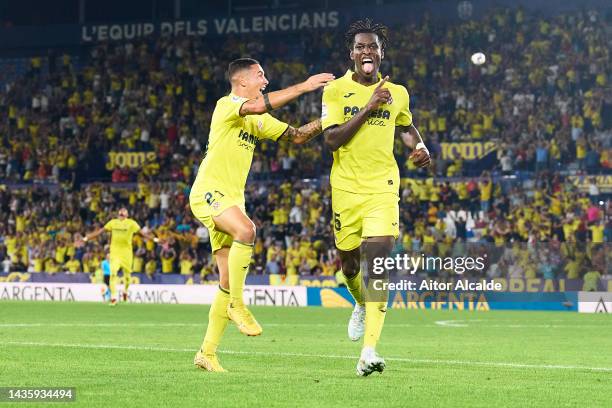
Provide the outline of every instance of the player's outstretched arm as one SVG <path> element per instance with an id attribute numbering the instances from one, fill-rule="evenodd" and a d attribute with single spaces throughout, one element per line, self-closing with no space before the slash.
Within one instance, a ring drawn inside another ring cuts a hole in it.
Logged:
<path id="1" fill-rule="evenodd" d="M 102 227 L 94 231 L 88 234 L 87 234 L 82 238 L 77 240 L 75 243 L 77 246 L 85 243 L 96 238 L 104 232 L 106 230 Z"/>
<path id="2" fill-rule="evenodd" d="M 286 130 L 281 137 L 288 137 L 293 143 L 298 144 L 302 144 L 306 143 L 318 135 L 322 132 L 321 119 L 317 119 L 297 128 L 290 126 Z"/>
<path id="3" fill-rule="evenodd" d="M 152 240 L 153 242 L 158 243 L 160 240 L 147 228 L 143 228 L 139 230 L 139 234 L 148 240 Z"/>
<path id="4" fill-rule="evenodd" d="M 281 90 L 268 93 L 247 101 L 241 106 L 240 111 L 241 116 L 256 114 L 262 114 L 282 107 L 289 103 L 303 94 L 313 91 L 322 87 L 335 78 L 333 74 L 327 73 L 321 73 L 310 77 L 305 81 Z"/>
<path id="5" fill-rule="evenodd" d="M 420 134 L 414 125 L 412 124 L 408 126 L 398 127 L 400 135 L 404 144 L 413 150 L 409 157 L 417 167 L 421 168 L 430 166 L 431 161 L 429 152 L 424 143 Z"/>
<path id="6" fill-rule="evenodd" d="M 391 96 L 390 91 L 383 86 L 389 78 L 387 75 L 376 88 L 367 105 L 348 121 L 342 124 L 328 128 L 324 131 L 324 136 L 325 142 L 332 151 L 336 151 L 342 146 L 349 142 L 359 129 L 366 121 L 372 111 L 376 110 L 380 105 L 388 102 Z"/>

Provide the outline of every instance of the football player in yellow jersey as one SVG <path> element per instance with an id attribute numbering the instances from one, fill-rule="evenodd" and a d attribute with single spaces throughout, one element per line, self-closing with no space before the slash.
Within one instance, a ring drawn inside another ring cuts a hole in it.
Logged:
<path id="1" fill-rule="evenodd" d="M 229 63 L 227 76 L 231 85 L 231 93 L 217 101 L 212 118 L 206 155 L 201 164 L 190 193 L 190 206 L 196 218 L 209 229 L 212 249 L 220 274 L 220 288 L 211 306 L 207 331 L 203 343 L 194 360 L 195 366 L 208 371 L 225 371 L 218 362 L 216 350 L 229 320 L 233 320 L 242 333 L 251 336 L 262 334 L 262 329 L 243 302 L 243 291 L 246 277 L 251 261 L 256 236 L 255 225 L 245 213 L 244 191 L 255 148 L 259 140 L 264 138 L 276 141 L 281 137 L 289 137 L 294 143 L 302 144 L 321 133 L 321 123 L 318 119 L 299 128 L 295 128 L 275 118 L 268 113 L 285 105 L 303 94 L 320 88 L 335 78 L 330 74 L 320 74 L 312 76 L 304 82 L 279 91 L 262 94 L 268 83 L 264 71 L 256 59 L 242 58 Z"/>
<path id="2" fill-rule="evenodd" d="M 412 123 L 412 115 L 409 109 L 409 96 L 405 87 L 388 81 L 378 73 L 387 41 L 387 27 L 368 20 L 353 22 L 346 34 L 346 40 L 354 66 L 343 77 L 331 82 L 323 91 L 322 120 L 325 142 L 333 152 L 334 159 L 331 174 L 332 198 L 336 247 L 338 248 L 347 285 L 356 302 L 348 327 L 349 338 L 355 342 L 364 336 L 363 348 L 357 367 L 358 375 L 366 376 L 375 371 L 383 372 L 385 361 L 376 354 L 375 348 L 381 332 L 387 307 L 387 294 L 368 290 L 367 303 L 361 275 L 369 277 L 368 288 L 373 285 L 374 279 L 387 277 L 383 275 L 370 275 L 374 259 L 389 256 L 399 232 L 399 171 L 393 152 L 396 129 L 403 142 L 412 149 L 411 158 L 417 167 L 427 167 L 430 162 L 429 154 L 417 130 Z M 361 255 L 368 270 L 360 271 Z"/>
<path id="3" fill-rule="evenodd" d="M 123 296 L 123 300 L 126 301 L 132 270 L 133 258 L 132 245 L 132 241 L 134 234 L 138 233 L 147 239 L 153 240 L 155 243 L 160 240 L 149 231 L 141 228 L 137 222 L 129 218 L 128 210 L 124 206 L 118 210 L 118 217 L 109 221 L 102 227 L 88 234 L 86 234 L 84 238 L 77 240 L 77 245 L 81 245 L 86 242 L 96 238 L 104 232 L 111 232 L 110 247 L 110 256 L 111 274 L 109 283 L 111 294 L 111 305 L 117 304 L 116 287 L 117 274 L 119 270 L 123 269 L 125 284 Z"/>

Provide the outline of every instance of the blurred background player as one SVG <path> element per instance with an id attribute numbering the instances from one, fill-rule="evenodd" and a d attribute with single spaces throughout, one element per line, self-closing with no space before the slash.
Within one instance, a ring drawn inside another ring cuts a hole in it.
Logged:
<path id="1" fill-rule="evenodd" d="M 111 220 L 102 227 L 88 234 L 86 234 L 84 238 L 77 240 L 76 246 L 80 246 L 106 232 L 111 232 L 109 260 L 111 271 L 109 282 L 110 289 L 111 305 L 115 305 L 117 301 L 116 290 L 116 282 L 119 269 L 123 269 L 124 283 L 123 301 L 127 301 L 127 294 L 130 282 L 133 260 L 132 242 L 134 234 L 138 233 L 147 239 L 159 242 L 159 239 L 152 234 L 148 229 L 141 229 L 140 225 L 135 221 L 128 217 L 128 212 L 127 208 L 123 207 L 118 210 L 118 217 Z"/>
<path id="2" fill-rule="evenodd" d="M 379 71 L 387 42 L 387 27 L 368 20 L 353 22 L 346 34 L 346 40 L 354 66 L 353 70 L 349 69 L 344 76 L 330 83 L 323 91 L 322 123 L 326 143 L 333 152 L 334 161 L 331 172 L 332 202 L 336 247 L 338 248 L 347 285 L 356 302 L 348 329 L 350 339 L 357 342 L 365 333 L 363 349 L 357 367 L 357 374 L 366 376 L 375 371 L 383 372 L 386 363 L 374 352 L 386 315 L 387 294 L 369 292 L 367 300 L 363 288 L 360 261 L 363 254 L 369 272 L 374 258 L 389 256 L 399 232 L 399 197 L 400 173 L 393 152 L 396 129 L 406 146 L 412 149 L 411 159 L 417 167 L 427 167 L 430 162 L 429 153 L 412 121 L 412 114 L 409 108 L 409 96 L 406 87 L 388 82 L 388 77 L 382 78 Z"/>
<path id="3" fill-rule="evenodd" d="M 201 164 L 190 194 L 190 206 L 195 216 L 209 229 L 211 246 L 220 274 L 220 287 L 209 313 L 209 322 L 204 341 L 194 360 L 195 365 L 207 371 L 225 371 L 218 362 L 216 350 L 229 319 L 233 320 L 242 334 L 258 336 L 263 330 L 243 302 L 243 291 L 246 277 L 251 261 L 256 234 L 255 225 L 245 213 L 244 191 L 255 148 L 260 139 L 276 140 L 286 135 L 294 142 L 301 145 L 322 132 L 319 118 L 297 129 L 273 117 L 267 112 L 280 108 L 303 94 L 320 88 L 333 79 L 333 75 L 324 73 L 312 76 L 304 82 L 279 91 L 261 94 L 269 83 L 261 66 L 255 59 L 241 58 L 229 63 L 228 76 L 231 86 L 231 93 L 218 100 L 212 118 L 210 135 L 205 158 Z"/>
<path id="4" fill-rule="evenodd" d="M 111 271 L 110 260 L 110 256 L 107 254 L 105 258 L 101 263 L 101 267 L 103 275 L 103 282 L 105 286 L 103 292 L 103 296 L 104 300 L 110 302 L 111 298 L 110 287 L 110 281 Z"/>

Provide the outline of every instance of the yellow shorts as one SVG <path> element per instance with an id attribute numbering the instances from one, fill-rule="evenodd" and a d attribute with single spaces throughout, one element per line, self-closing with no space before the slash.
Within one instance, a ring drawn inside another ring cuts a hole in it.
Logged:
<path id="1" fill-rule="evenodd" d="M 121 268 L 124 274 L 124 276 L 131 275 L 133 266 L 133 257 L 120 256 L 112 254 L 110 254 L 109 259 L 111 272 L 111 276 L 116 276 Z"/>
<path id="2" fill-rule="evenodd" d="M 390 236 L 397 238 L 399 234 L 399 196 L 393 193 L 358 194 L 332 188 L 332 200 L 333 224 L 336 247 L 343 251 L 350 251 L 360 246 L 363 238 L 369 237 Z"/>
<path id="3" fill-rule="evenodd" d="M 205 194 L 204 199 L 197 199 L 190 195 L 190 206 L 193 214 L 209 231 L 212 250 L 213 253 L 224 247 L 231 247 L 233 240 L 231 236 L 217 229 L 213 219 L 227 209 L 233 206 L 238 206 L 242 212 L 246 214 L 244 200 L 230 198 L 225 196 L 220 191 L 216 191 Z"/>

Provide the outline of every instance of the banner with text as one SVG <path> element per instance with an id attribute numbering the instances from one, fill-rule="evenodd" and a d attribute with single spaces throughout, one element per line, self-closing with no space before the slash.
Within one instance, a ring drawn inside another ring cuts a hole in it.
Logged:
<path id="1" fill-rule="evenodd" d="M 152 151 L 142 152 L 111 152 L 108 153 L 106 163 L 106 169 L 111 171 L 118 167 L 120 168 L 135 169 L 141 168 L 147 162 L 155 161 L 157 157 L 156 153 Z"/>
<path id="2" fill-rule="evenodd" d="M 81 26 L 81 43 L 87 43 L 105 41 L 121 41 L 153 36 L 223 36 L 235 34 L 251 34 L 299 31 L 306 30 L 319 30 L 339 27 L 340 16 L 338 11 L 320 11 L 316 12 L 288 13 L 265 15 L 257 15 L 238 17 L 223 17 L 154 22 L 125 23 L 88 25 Z"/>
<path id="3" fill-rule="evenodd" d="M 581 313 L 612 313 L 612 293 L 608 292 L 580 292 L 578 296 L 578 311 Z"/>
<path id="4" fill-rule="evenodd" d="M 590 184 L 593 183 L 599 188 L 600 193 L 608 194 L 612 192 L 612 175 L 581 175 L 577 176 L 568 176 L 567 179 L 582 192 L 588 193 Z"/>
<path id="5" fill-rule="evenodd" d="M 71 302 L 78 301 L 103 302 L 105 289 L 104 284 L 20 282 L 0 282 L 0 300 L 41 301 L 64 301 Z M 145 284 L 143 285 L 131 285 L 128 291 L 128 302 L 135 303 L 178 304 L 211 304 L 218 290 L 217 286 L 211 285 L 179 285 Z M 308 305 L 306 287 L 298 287 L 258 285 L 253 285 L 245 287 L 244 298 L 249 305 L 304 307 Z M 123 292 L 119 290 L 120 299 Z"/>
<path id="6" fill-rule="evenodd" d="M 612 293 L 612 276 L 606 275 L 594 281 L 585 281 L 581 279 L 510 278 L 495 278 L 490 281 L 500 284 L 500 291 L 516 293 L 543 293 L 570 292 L 594 290 Z M 249 287 L 267 286 L 278 287 L 291 287 L 298 286 L 312 288 L 338 288 L 338 283 L 334 276 L 319 276 L 249 275 L 246 282 Z M 56 273 L 52 274 L 44 273 L 10 272 L 12 273 L 0 273 L 0 282 L 72 283 L 100 283 L 95 276 L 85 273 Z M 131 277 L 131 284 L 154 285 L 199 285 L 214 286 L 218 285 L 218 275 L 207 275 L 205 281 L 200 275 L 156 274 L 151 277 L 145 274 L 133 273 Z M 419 287 L 425 279 L 417 276 L 405 277 Z M 118 285 L 124 284 L 123 278 L 119 276 Z M 457 280 L 447 279 L 446 282 L 452 283 Z"/>
<path id="7" fill-rule="evenodd" d="M 389 292 L 388 307 L 394 309 L 421 310 L 452 310 L 479 311 L 502 310 L 543 310 L 566 311 L 578 311 L 577 292 L 551 293 L 519 293 L 480 291 L 406 291 L 394 290 Z M 353 298 L 346 288 L 308 288 L 308 306 L 320 306 L 330 308 L 352 308 L 354 304 Z"/>
<path id="8" fill-rule="evenodd" d="M 455 160 L 459 159 L 466 160 L 477 160 L 482 158 L 495 151 L 496 149 L 496 144 L 492 142 L 458 142 L 456 143 L 441 143 L 441 155 L 443 160 Z"/>

